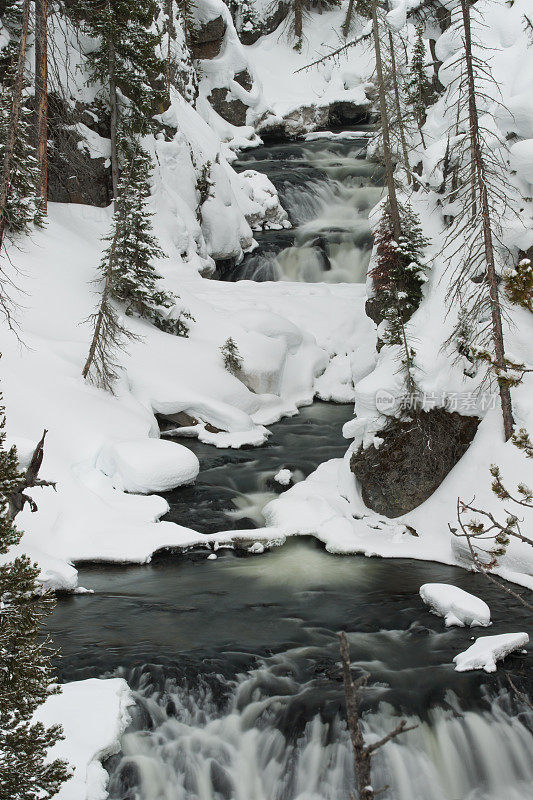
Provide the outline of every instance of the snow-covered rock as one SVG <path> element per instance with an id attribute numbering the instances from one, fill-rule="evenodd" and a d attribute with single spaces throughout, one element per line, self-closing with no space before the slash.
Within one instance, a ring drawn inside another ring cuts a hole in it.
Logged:
<path id="1" fill-rule="evenodd" d="M 292 480 L 293 474 L 291 470 L 285 468 L 281 470 L 274 476 L 274 480 L 278 483 L 283 486 L 288 486 Z"/>
<path id="2" fill-rule="evenodd" d="M 121 736 L 130 720 L 128 709 L 134 703 L 128 684 L 121 677 L 106 680 L 91 679 L 63 684 L 61 694 L 50 696 L 42 706 L 37 709 L 33 719 L 47 726 L 61 724 L 66 738 L 58 742 L 49 752 L 49 759 L 65 759 L 73 770 L 72 777 L 63 785 L 56 796 L 56 800 L 105 800 L 108 796 L 106 789 L 109 777 L 101 762 L 105 758 L 119 751 Z"/>
<path id="3" fill-rule="evenodd" d="M 485 627 L 491 624 L 490 617 L 490 608 L 483 600 L 453 585 L 441 583 L 428 583 L 420 587 L 420 596 L 425 603 L 430 606 L 432 612 L 439 616 L 444 618 L 446 626 L 481 626 Z"/>
<path id="4" fill-rule="evenodd" d="M 103 448 L 97 460 L 97 467 L 111 478 L 115 487 L 128 492 L 145 494 L 166 491 L 181 485 L 193 482 L 199 473 L 199 461 L 195 454 L 185 446 L 169 441 L 157 439 L 142 439 L 115 443 Z"/>
<path id="5" fill-rule="evenodd" d="M 496 672 L 496 662 L 503 659 L 511 653 L 524 647 L 529 643 L 529 637 L 527 633 L 521 632 L 490 636 L 480 637 L 465 651 L 454 657 L 455 670 L 461 672 L 478 669 L 482 669 L 488 672 Z"/>

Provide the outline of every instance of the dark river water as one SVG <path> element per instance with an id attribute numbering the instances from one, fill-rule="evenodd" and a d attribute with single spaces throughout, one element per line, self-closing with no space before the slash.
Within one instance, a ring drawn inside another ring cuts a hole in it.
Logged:
<path id="1" fill-rule="evenodd" d="M 379 750 L 373 765 L 374 787 L 389 786 L 380 797 L 390 800 L 526 800 L 533 797 L 533 715 L 508 688 L 507 671 L 521 689 L 532 693 L 532 653 L 513 653 L 494 674 L 454 672 L 452 657 L 469 646 L 473 636 L 525 630 L 533 637 L 533 623 L 519 604 L 475 574 L 434 563 L 333 556 L 312 539 L 299 539 L 259 556 L 223 550 L 213 562 L 202 549 L 183 555 L 157 554 L 151 564 L 137 567 L 80 567 L 80 583 L 95 593 L 61 598 L 48 626 L 63 653 L 59 668 L 61 680 L 120 674 L 127 679 L 137 698 L 131 725 L 122 740 L 122 752 L 108 760 L 110 800 L 349 800 L 354 785 L 353 764 L 345 723 L 337 632 L 348 632 L 354 674 L 370 673 L 365 701 L 367 737 L 385 734 L 403 717 L 419 727 Z M 299 481 L 325 460 L 343 456 L 347 446 L 340 429 L 352 413 L 351 407 L 319 403 L 272 427 L 272 438 L 261 448 L 218 450 L 191 440 L 183 440 L 200 458 L 201 469 L 197 484 L 167 494 L 171 508 L 168 518 L 204 533 L 262 524 L 261 510 L 279 489 L 272 476 L 288 466 Z M 317 201 L 305 217 L 319 230 L 329 209 L 322 201 L 330 190 L 336 219 L 343 201 L 353 209 L 357 201 L 352 149 L 362 145 L 352 140 L 342 145 L 328 142 L 293 151 L 308 171 Z M 443 620 L 430 614 L 419 598 L 419 587 L 426 582 L 448 582 L 479 595 L 491 606 L 493 625 L 488 629 L 445 629 Z M 341 270 L 355 232 L 347 226 L 325 244 L 332 272 Z M 280 163 L 280 152 L 264 149 L 247 157 L 251 165 L 260 160 Z M 268 269 L 285 268 L 294 254 L 280 258 L 267 254 Z M 298 230 L 290 248 L 306 249 L 304 232 Z M 304 196 L 288 208 L 303 219 Z M 367 244 L 360 244 L 359 263 L 367 257 Z M 365 195 L 371 180 L 366 177 L 359 187 Z"/>

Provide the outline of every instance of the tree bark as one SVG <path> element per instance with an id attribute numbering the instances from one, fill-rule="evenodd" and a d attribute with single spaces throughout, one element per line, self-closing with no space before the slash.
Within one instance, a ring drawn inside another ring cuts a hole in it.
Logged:
<path id="1" fill-rule="evenodd" d="M 377 11 L 377 0 L 372 0 L 371 10 L 374 45 L 376 61 L 376 67 L 383 145 L 383 150 L 385 165 L 385 174 L 394 235 L 397 241 L 401 235 L 401 227 L 399 210 L 394 179 L 394 166 L 390 141 L 390 130 L 383 73 L 379 27 Z"/>
<path id="2" fill-rule="evenodd" d="M 486 183 L 485 167 L 481 147 L 475 91 L 475 81 L 472 56 L 472 44 L 469 5 L 466 0 L 461 0 L 461 7 L 465 36 L 465 56 L 467 76 L 469 120 L 472 156 L 474 164 L 482 216 L 485 257 L 487 265 L 486 279 L 489 286 L 492 327 L 492 334 L 494 346 L 495 363 L 498 368 L 505 372 L 505 350 L 494 252 L 490 208 Z M 499 380 L 499 391 L 503 420 L 505 440 L 509 440 L 513 432 L 514 423 L 510 390 L 508 386 L 502 385 Z"/>
<path id="3" fill-rule="evenodd" d="M 167 57 L 166 74 L 167 92 L 170 97 L 171 79 L 171 72 L 172 56 L 171 39 L 176 37 L 176 32 L 174 20 L 174 0 L 165 0 L 166 30 L 168 39 L 167 42 Z"/>
<path id="4" fill-rule="evenodd" d="M 342 27 L 342 31 L 344 38 L 347 38 L 350 28 L 353 13 L 353 9 L 355 0 L 349 0 L 345 20 Z"/>
<path id="5" fill-rule="evenodd" d="M 12 164 L 18 126 L 20 117 L 22 92 L 29 20 L 30 0 L 24 0 L 22 16 L 22 28 L 19 48 L 15 81 L 13 88 L 12 104 L 6 141 L 4 158 L 2 168 L 2 174 L 0 190 L 0 253 L 2 248 L 5 231 L 5 217 L 11 180 Z"/>
<path id="6" fill-rule="evenodd" d="M 48 99 L 47 95 L 48 69 L 47 44 L 47 6 L 48 0 L 35 0 L 35 128 L 36 148 L 40 178 L 39 191 L 43 211 L 46 213 L 47 205 L 47 111 Z"/>
<path id="7" fill-rule="evenodd" d="M 295 36 L 298 41 L 302 38 L 303 28 L 303 0 L 294 0 L 294 32 Z"/>
<path id="8" fill-rule="evenodd" d="M 118 196 L 119 172 L 118 149 L 118 141 L 119 113 L 116 80 L 116 55 L 111 31 L 109 31 L 108 46 L 109 84 L 110 116 L 111 163 L 112 180 L 114 203 L 115 210 Z M 112 19 L 112 12 L 110 0 L 107 0 L 107 7 L 110 26 Z"/>
<path id="9" fill-rule="evenodd" d="M 407 175 L 407 179 L 409 186 L 411 183 L 411 178 L 409 160 L 402 115 L 398 82 L 396 63 L 395 47 L 392 33 L 389 29 L 388 35 L 391 54 L 391 65 L 396 114 L 402 152 L 405 167 Z"/>

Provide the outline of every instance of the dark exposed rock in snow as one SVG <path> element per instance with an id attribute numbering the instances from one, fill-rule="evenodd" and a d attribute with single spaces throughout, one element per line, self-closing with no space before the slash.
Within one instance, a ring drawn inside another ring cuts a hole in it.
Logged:
<path id="1" fill-rule="evenodd" d="M 212 59 L 218 56 L 221 50 L 223 40 L 226 29 L 226 24 L 221 15 L 206 22 L 196 29 L 192 46 L 192 54 L 195 59 Z"/>
<path id="2" fill-rule="evenodd" d="M 392 519 L 412 510 L 429 498 L 464 454 L 475 435 L 479 422 L 478 417 L 466 416 L 439 407 L 427 411 L 421 411 L 412 419 L 393 419 L 379 434 L 380 444 L 378 448 L 372 445 L 364 450 L 361 446 L 351 457 L 350 468 L 361 483 L 363 500 L 368 507 Z"/>
<path id="3" fill-rule="evenodd" d="M 207 99 L 216 112 L 225 120 L 236 126 L 242 126 L 246 125 L 246 115 L 248 107 L 243 101 L 233 96 L 231 92 L 228 88 L 213 88 Z"/>
<path id="4" fill-rule="evenodd" d="M 290 3 L 286 2 L 281 2 L 267 5 L 264 11 L 265 15 L 259 24 L 252 30 L 239 30 L 239 37 L 243 44 L 248 45 L 253 44 L 262 37 L 276 30 L 281 23 L 286 19 L 290 10 Z"/>

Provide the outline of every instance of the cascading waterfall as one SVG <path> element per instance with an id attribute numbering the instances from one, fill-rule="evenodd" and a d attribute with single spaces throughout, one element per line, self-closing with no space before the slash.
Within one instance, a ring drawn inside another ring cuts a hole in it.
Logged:
<path id="1" fill-rule="evenodd" d="M 371 252 L 372 231 L 368 220 L 369 212 L 382 196 L 382 171 L 379 166 L 365 160 L 365 136 L 360 139 L 316 140 L 298 146 L 298 158 L 284 150 L 262 148 L 257 166 L 273 180 L 295 227 L 295 231 L 271 232 L 256 235 L 260 246 L 243 261 L 226 279 L 277 280 L 338 283 L 343 282 L 364 282 Z M 248 156 L 245 166 L 249 168 L 253 154 Z"/>
<path id="2" fill-rule="evenodd" d="M 134 670 L 129 680 L 137 686 L 135 719 L 122 741 L 122 752 L 110 764 L 110 800 L 348 800 L 354 785 L 353 760 L 347 730 L 338 712 L 340 685 L 338 680 L 324 687 L 325 676 L 303 683 L 298 680 L 290 652 L 273 658 L 233 681 L 212 675 L 207 678 L 180 681 L 155 667 Z M 530 730 L 533 714 L 524 711 L 520 717 L 510 715 L 509 698 L 503 693 L 482 711 L 461 711 L 457 699 L 449 692 L 447 707 L 434 707 L 423 720 L 415 716 L 407 717 L 409 723 L 419 727 L 390 743 L 374 757 L 373 774 L 376 788 L 390 786 L 382 795 L 389 800 L 503 800 L 525 800 L 533 784 L 533 737 Z M 367 717 L 366 737 L 380 737 L 398 723 L 398 715 L 385 703 Z"/>

